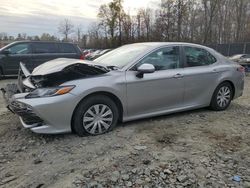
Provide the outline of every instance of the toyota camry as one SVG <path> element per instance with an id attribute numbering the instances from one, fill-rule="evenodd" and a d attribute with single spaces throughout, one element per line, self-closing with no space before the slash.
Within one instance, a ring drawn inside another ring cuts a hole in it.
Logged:
<path id="1" fill-rule="evenodd" d="M 20 71 L 17 84 L 11 84 L 2 90 L 7 103 L 7 107 L 14 113 L 18 115 L 23 126 L 37 133 L 50 134 L 73 132 L 80 136 L 87 135 L 97 135 L 105 133 L 113 129 L 119 121 L 123 122 L 177 112 L 206 107 L 218 111 L 227 109 L 233 99 L 239 98 L 243 94 L 244 80 L 244 68 L 213 50 L 204 46 L 186 43 L 162 43 L 138 43 L 122 46 L 92 61 L 88 61 L 72 59 L 57 59 L 49 61 L 37 67 L 30 73 L 23 63 L 20 63 Z"/>

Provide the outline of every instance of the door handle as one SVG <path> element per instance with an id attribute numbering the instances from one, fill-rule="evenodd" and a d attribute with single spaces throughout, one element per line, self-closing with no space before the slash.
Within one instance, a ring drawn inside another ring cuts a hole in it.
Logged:
<path id="1" fill-rule="evenodd" d="M 217 73 L 219 71 L 217 69 L 213 69 L 212 72 Z"/>
<path id="2" fill-rule="evenodd" d="M 178 73 L 172 77 L 175 78 L 182 78 L 184 76 L 182 74 Z"/>

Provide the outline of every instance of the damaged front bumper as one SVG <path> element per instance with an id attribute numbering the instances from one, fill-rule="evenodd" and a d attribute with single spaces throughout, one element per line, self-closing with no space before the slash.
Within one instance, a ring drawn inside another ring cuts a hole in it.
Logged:
<path id="1" fill-rule="evenodd" d="M 66 94 L 61 96 L 50 97 L 44 98 L 35 98 L 29 99 L 25 97 L 30 93 L 26 91 L 30 89 L 23 85 L 22 77 L 19 75 L 17 84 L 9 84 L 4 88 L 1 89 L 3 96 L 5 100 L 6 106 L 11 112 L 19 116 L 21 122 L 24 127 L 27 128 L 36 133 L 47 134 L 55 134 L 62 133 L 71 132 L 71 119 L 76 103 L 74 95 L 70 94 Z"/>
<path id="2" fill-rule="evenodd" d="M 17 88 L 21 88 L 17 85 L 19 84 L 9 84 L 5 87 L 7 88 L 1 88 L 4 100 L 6 104 L 7 109 L 9 109 L 12 113 L 17 114 L 20 118 L 22 123 L 26 128 L 30 128 L 42 125 L 43 121 L 41 118 L 36 115 L 31 106 L 28 105 L 17 100 L 16 97 L 19 96 L 25 97 L 26 95 L 25 93 L 21 93 L 20 89 Z"/>
<path id="3" fill-rule="evenodd" d="M 27 128 L 36 133 L 47 134 L 55 134 L 62 133 L 71 132 L 71 120 L 77 101 L 75 96 L 71 94 L 67 94 L 60 96 L 51 97 L 43 98 L 36 98 L 28 99 L 24 97 L 30 93 L 20 93 L 12 94 L 11 98 L 6 97 L 9 95 L 6 89 L 3 93 L 4 97 L 5 96 L 7 107 L 10 111 L 18 115 L 23 126 Z"/>

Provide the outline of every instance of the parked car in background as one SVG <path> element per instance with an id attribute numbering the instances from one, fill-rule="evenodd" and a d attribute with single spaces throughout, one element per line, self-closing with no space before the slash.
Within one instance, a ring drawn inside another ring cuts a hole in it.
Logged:
<path id="1" fill-rule="evenodd" d="M 87 55 L 88 56 L 96 50 L 93 49 L 87 49 L 83 50 L 84 59 L 86 59 Z"/>
<path id="2" fill-rule="evenodd" d="M 97 50 L 94 52 L 85 57 L 86 60 L 90 60 L 91 61 L 105 54 L 105 53 L 109 53 L 108 52 L 112 50 L 110 49 L 106 49 L 104 50 Z"/>
<path id="3" fill-rule="evenodd" d="M 111 51 L 113 49 L 107 49 L 103 50 L 99 53 L 95 55 L 92 59 L 93 60 Z"/>
<path id="4" fill-rule="evenodd" d="M 250 72 L 250 54 L 237 54 L 239 55 L 235 55 L 229 58 L 229 59 L 238 63 L 244 67 L 246 71 L 246 72 Z"/>
<path id="5" fill-rule="evenodd" d="M 250 62 L 250 54 L 236 54 L 238 55 L 231 56 L 229 59 L 231 60 L 239 63 L 243 63 Z"/>
<path id="6" fill-rule="evenodd" d="M 199 108 L 206 107 L 219 111 L 227 109 L 233 99 L 240 97 L 243 93 L 244 83 L 244 68 L 238 64 L 229 60 L 212 49 L 199 45 L 187 43 L 136 43 L 117 48 L 91 62 L 64 58 L 49 61 L 35 68 L 30 74 L 21 63 L 21 67 L 26 77 L 23 81 L 19 79 L 18 86 L 14 87 L 12 85 L 2 90 L 10 109 L 19 116 L 24 127 L 28 128 L 37 133 L 51 134 L 56 133 L 74 132 L 81 136 L 86 135 L 96 135 L 108 132 L 114 128 L 119 120 L 123 122 L 143 118 Z"/>
<path id="7" fill-rule="evenodd" d="M 98 49 L 99 50 L 96 50 L 92 52 L 85 56 L 85 59 L 88 60 L 92 60 L 92 58 L 96 55 L 102 51 Z"/>
<path id="8" fill-rule="evenodd" d="M 83 59 L 83 54 L 79 47 L 76 44 L 63 42 L 52 42 L 30 41 L 18 41 L 20 42 L 15 42 L 8 45 L 0 49 L 0 76 L 9 75 L 18 75 L 19 65 L 21 61 L 27 67 L 30 72 L 36 67 L 47 61 L 62 57 L 67 58 Z"/>

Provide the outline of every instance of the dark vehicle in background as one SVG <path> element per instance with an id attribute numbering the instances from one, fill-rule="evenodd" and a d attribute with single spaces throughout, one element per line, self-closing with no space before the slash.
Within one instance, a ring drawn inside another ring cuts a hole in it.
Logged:
<path id="1" fill-rule="evenodd" d="M 236 55 L 235 55 L 229 58 L 231 60 L 238 63 L 244 67 L 246 72 L 250 72 L 250 54 L 238 54 Z"/>
<path id="2" fill-rule="evenodd" d="M 31 72 L 35 67 L 36 67 L 47 61 L 52 60 L 58 58 L 67 58 L 82 59 L 84 58 L 83 53 L 77 45 L 72 43 L 60 42 L 52 42 L 30 41 L 18 41 L 20 42 L 15 42 L 8 45 L 0 49 L 0 77 L 7 75 L 18 75 L 19 65 L 21 61 Z"/>

